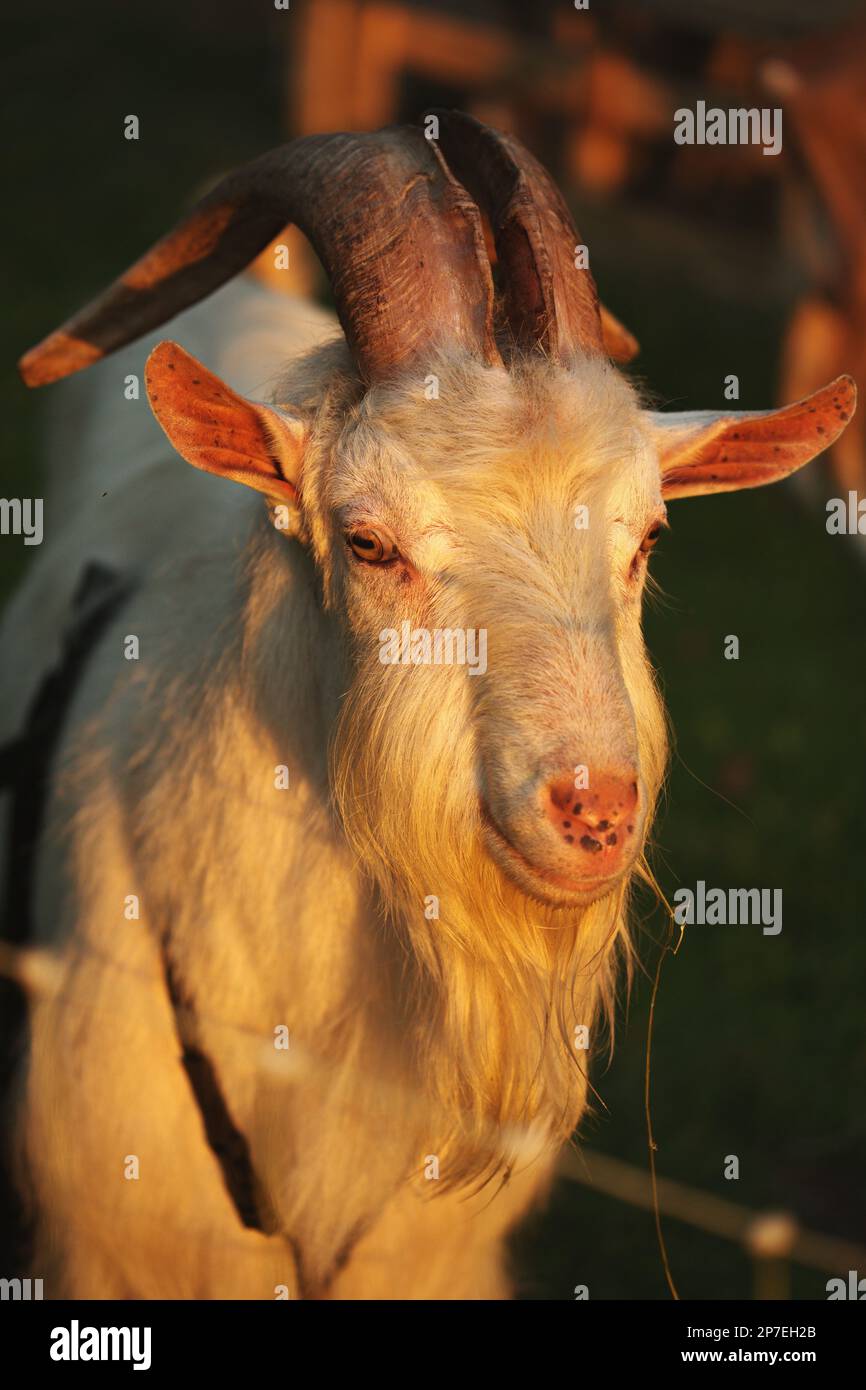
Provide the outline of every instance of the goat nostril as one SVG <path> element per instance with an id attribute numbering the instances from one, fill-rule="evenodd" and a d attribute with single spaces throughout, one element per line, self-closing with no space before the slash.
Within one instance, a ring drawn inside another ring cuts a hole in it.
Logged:
<path id="1" fill-rule="evenodd" d="M 624 851 L 626 839 L 634 833 L 639 792 L 638 780 L 628 771 L 624 774 L 615 769 L 597 769 L 592 777 L 590 785 L 581 795 L 580 800 L 574 799 L 575 790 L 570 775 L 554 779 L 543 788 L 544 810 L 557 834 L 561 845 L 578 846 L 587 854 L 603 854 L 606 862 L 612 863 Z"/>

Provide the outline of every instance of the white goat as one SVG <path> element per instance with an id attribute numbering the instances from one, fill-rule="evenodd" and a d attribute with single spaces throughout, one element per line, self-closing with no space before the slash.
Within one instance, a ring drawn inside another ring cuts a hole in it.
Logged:
<path id="1" fill-rule="evenodd" d="M 151 352 L 146 377 L 153 411 L 177 450 L 194 466 L 249 485 L 225 488 L 181 466 L 121 384 L 144 360 L 135 352 L 96 370 L 93 395 L 71 391 L 62 451 L 64 511 L 47 511 L 50 539 L 8 615 L 2 649 L 18 653 L 18 682 L 5 690 L 5 731 L 15 728 L 63 628 L 81 564 L 97 558 L 134 578 L 134 593 L 102 634 L 76 692 L 53 773 L 39 862 L 35 944 L 51 952 L 61 974 L 32 1004 L 30 1061 L 21 1088 L 22 1164 L 38 1215 L 34 1267 L 50 1294 L 78 1297 L 345 1297 L 484 1298 L 508 1295 L 503 1238 L 542 1190 L 587 1101 L 581 1025 L 595 1045 L 614 992 L 617 946 L 627 949 L 625 906 L 665 768 L 664 716 L 642 640 L 640 614 L 647 560 L 671 498 L 754 486 L 786 476 L 837 437 L 854 406 L 848 377 L 795 406 L 764 414 L 659 416 L 646 411 L 609 358 L 593 280 L 573 263 L 579 237 L 548 175 L 518 143 L 454 113 L 442 118 L 438 145 L 410 129 L 299 140 L 231 176 L 100 300 L 22 360 L 29 384 L 57 379 L 149 331 L 235 274 L 289 220 L 310 234 L 331 278 L 345 337 L 303 354 L 298 349 L 331 333 L 322 314 L 237 284 L 178 322 L 176 333 L 248 391 L 294 352 L 266 403 L 248 401 L 170 341 Z M 383 632 L 485 630 L 487 671 L 424 662 L 424 639 L 397 665 L 381 660 Z M 495 296 L 478 207 L 491 218 L 504 294 Z"/>

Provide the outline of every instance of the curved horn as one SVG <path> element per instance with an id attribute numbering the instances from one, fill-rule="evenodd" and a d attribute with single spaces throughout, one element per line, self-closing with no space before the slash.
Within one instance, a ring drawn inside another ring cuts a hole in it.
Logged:
<path id="1" fill-rule="evenodd" d="M 582 242 L 562 196 L 546 170 L 516 139 L 487 127 L 469 115 L 455 111 L 435 111 L 439 124 L 438 142 L 451 169 L 489 216 L 504 277 L 507 316 L 518 346 L 538 348 L 560 362 L 578 350 L 601 354 L 605 350 L 596 286 L 589 270 L 575 267 L 575 249 Z"/>
<path id="2" fill-rule="evenodd" d="M 29 387 L 49 383 L 79 370 L 156 327 L 217 289 L 250 263 L 284 226 L 294 222 L 310 239 L 330 278 L 339 317 L 363 378 L 369 382 L 386 377 L 439 342 L 455 344 L 492 365 L 499 362 L 492 326 L 493 286 L 478 209 L 430 141 L 413 127 L 390 127 L 376 133 L 306 136 L 272 151 L 231 173 L 172 230 L 95 300 L 22 358 L 18 368 Z"/>

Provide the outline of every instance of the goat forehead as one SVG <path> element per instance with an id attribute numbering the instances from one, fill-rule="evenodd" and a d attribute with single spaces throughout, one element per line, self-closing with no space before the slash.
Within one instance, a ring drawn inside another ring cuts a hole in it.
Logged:
<path id="1" fill-rule="evenodd" d="M 619 517 L 638 525 L 659 502 L 658 468 L 639 428 L 639 411 L 630 388 L 614 371 L 592 362 L 569 374 L 546 364 L 515 379 L 503 372 L 443 369 L 438 396 L 428 399 L 418 384 L 381 393 L 345 444 L 331 480 L 331 502 L 343 519 L 377 518 L 410 533 L 457 530 L 462 536 L 500 526 L 552 531 L 559 522 L 571 526 L 576 505 L 593 507 L 596 521 Z"/>
<path id="2" fill-rule="evenodd" d="M 515 447 L 491 450 L 487 456 L 446 464 L 400 450 L 369 456 L 342 472 L 331 492 L 338 519 L 345 526 L 379 521 L 392 529 L 397 539 L 409 543 L 424 538 L 440 547 L 452 542 L 485 544 L 499 534 L 568 548 L 577 539 L 600 544 L 617 523 L 634 532 L 641 531 L 662 506 L 658 466 L 651 452 L 626 440 L 618 450 L 616 440 L 608 440 L 603 449 L 584 449 L 570 440 L 553 447 L 524 440 Z"/>

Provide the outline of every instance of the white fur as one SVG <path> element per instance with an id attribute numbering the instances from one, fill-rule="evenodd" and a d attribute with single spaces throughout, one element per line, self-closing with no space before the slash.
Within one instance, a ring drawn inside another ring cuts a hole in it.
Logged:
<path id="1" fill-rule="evenodd" d="M 295 1296 L 481 1298 L 508 1294 L 503 1237 L 547 1184 L 556 1154 L 586 1108 L 586 1054 L 573 1048 L 574 1026 L 588 1024 L 595 1052 L 613 996 L 617 944 L 625 949 L 627 874 L 608 896 L 588 904 L 536 900 L 497 865 L 483 838 L 479 798 L 490 801 L 528 855 L 555 869 L 560 849 L 546 840 L 533 789 L 575 763 L 639 768 L 644 835 L 665 766 L 664 722 L 640 635 L 640 579 L 630 569 L 643 532 L 661 507 L 657 461 L 645 445 L 638 406 L 621 378 L 602 362 L 517 364 L 511 373 L 441 358 L 439 400 L 426 401 L 420 377 L 363 395 L 341 343 L 293 362 L 271 395 L 314 417 L 292 536 L 276 532 L 255 495 L 184 466 L 140 404 L 122 400 L 123 376 L 143 368 L 145 343 L 67 385 L 67 428 L 54 438 L 61 483 L 47 498 L 47 544 L 7 617 L 2 649 L 18 652 L 19 686 L 3 690 L 3 731 L 12 731 L 57 643 L 81 561 L 96 557 L 135 573 L 139 587 L 92 657 L 68 722 L 40 866 L 39 943 L 59 953 L 63 987 L 33 1000 L 31 1062 L 21 1087 L 22 1156 L 39 1220 L 35 1269 L 50 1294 L 80 1297 L 272 1297 L 280 1284 Z M 240 283 L 177 322 L 170 335 L 251 395 L 279 358 L 333 332 L 323 317 Z M 228 1198 L 182 1069 L 156 943 L 162 934 L 283 1235 L 244 1231 Z M 380 630 L 405 618 L 425 627 L 486 626 L 491 637 L 488 674 L 474 682 L 461 667 L 384 667 L 376 658 Z M 353 563 L 343 530 L 378 519 L 413 560 L 408 578 Z M 124 635 L 139 636 L 141 660 L 123 660 Z M 574 529 L 574 505 L 590 506 L 590 530 Z M 127 895 L 140 896 L 141 921 L 123 917 Z M 125 1156 L 139 1156 L 140 1179 L 124 1179 Z M 289 791 L 274 788 L 277 765 L 290 767 Z M 291 1033 L 287 1053 L 272 1046 L 279 1025 Z M 439 898 L 439 919 L 424 916 L 428 895 Z"/>

